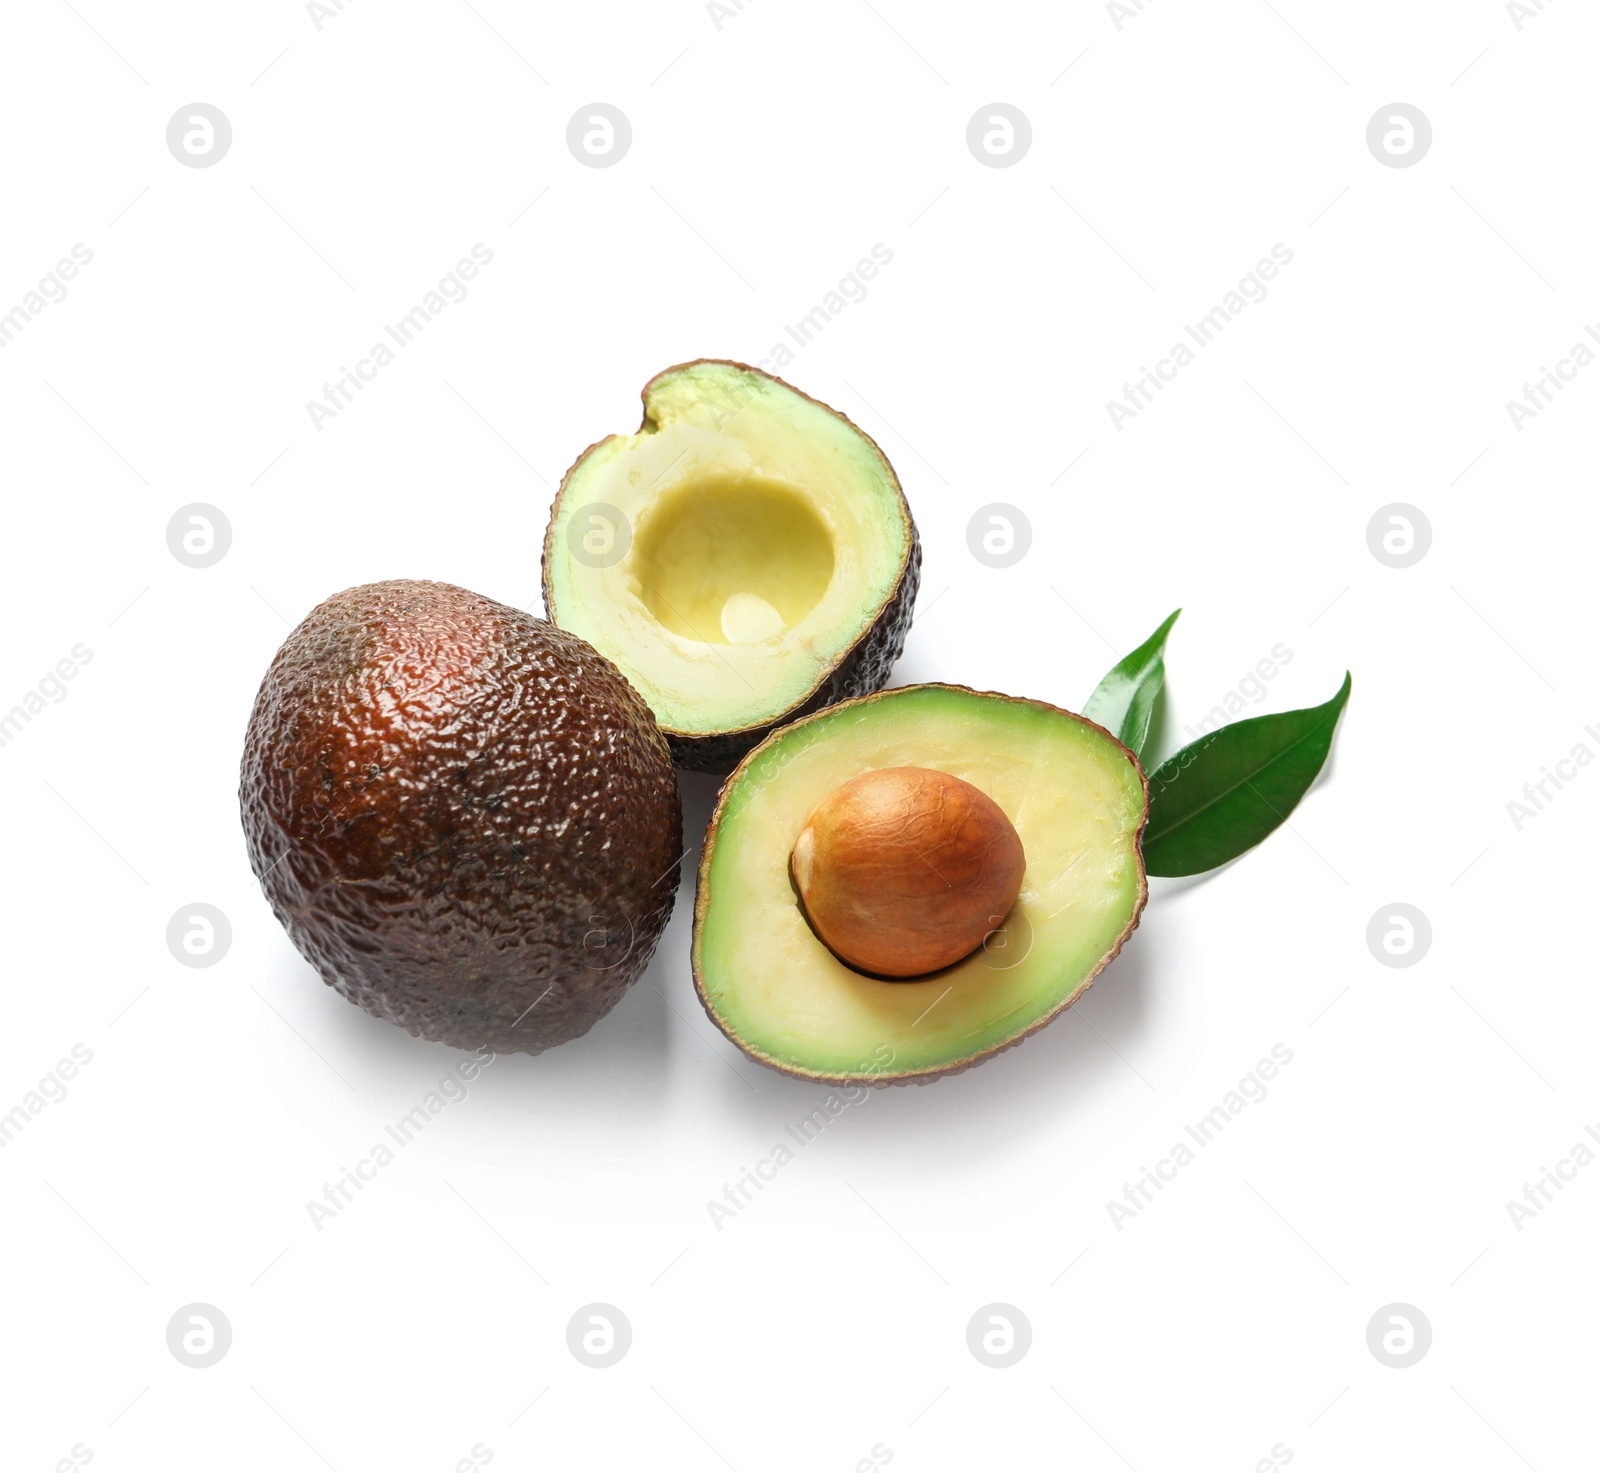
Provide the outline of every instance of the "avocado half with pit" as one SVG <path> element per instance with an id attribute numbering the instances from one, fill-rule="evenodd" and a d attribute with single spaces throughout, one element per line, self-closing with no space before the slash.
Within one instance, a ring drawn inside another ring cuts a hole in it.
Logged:
<path id="1" fill-rule="evenodd" d="M 735 362 L 701 360 L 669 368 L 646 384 L 642 427 L 595 443 L 570 469 L 557 495 L 543 548 L 543 593 L 551 622 L 584 638 L 624 673 L 649 704 L 679 766 L 723 773 L 776 727 L 801 715 L 884 686 L 910 627 L 921 565 L 918 535 L 894 470 L 875 443 L 843 415 L 768 374 Z"/>
<path id="2" fill-rule="evenodd" d="M 1042 702 L 929 683 L 853 699 L 784 727 L 748 755 L 722 786 L 699 866 L 693 941 L 695 986 L 712 1021 L 749 1056 L 784 1073 L 822 1082 L 864 1084 L 922 1082 L 978 1064 L 1037 1030 L 1076 1000 L 1136 927 L 1148 892 L 1139 844 L 1149 804 L 1147 780 L 1134 754 L 1094 722 Z M 930 972 L 905 972 L 941 955 L 923 946 L 952 941 L 960 957 Z"/>

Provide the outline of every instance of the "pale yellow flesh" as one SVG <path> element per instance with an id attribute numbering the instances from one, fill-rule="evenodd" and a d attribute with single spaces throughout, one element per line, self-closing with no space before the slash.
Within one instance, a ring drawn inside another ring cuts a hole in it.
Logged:
<path id="1" fill-rule="evenodd" d="M 1119 941 L 1143 900 L 1135 840 L 1144 815 L 1143 780 L 1126 751 L 1098 729 L 1043 705 L 935 686 L 908 688 L 832 711 L 782 732 L 733 777 L 705 863 L 706 907 L 695 937 L 701 981 L 712 1010 L 739 1041 L 778 1063 L 829 1077 L 884 1077 L 946 1068 L 1017 1038 L 1077 993 Z M 790 853 L 813 808 L 834 788 L 865 771 L 894 766 L 927 766 L 963 779 L 987 793 L 1009 817 L 1023 843 L 1026 866 L 1020 898 L 1002 931 L 969 958 L 924 980 L 891 983 L 867 977 L 842 964 L 816 939 L 799 907 L 788 872 Z"/>
<path id="2" fill-rule="evenodd" d="M 563 627 L 584 637 L 625 672 L 665 729 L 687 733 L 730 731 L 768 722 L 799 704 L 867 628 L 893 590 L 906 558 L 909 537 L 894 477 L 871 443 L 847 421 L 783 385 L 734 366 L 705 363 L 673 371 L 653 381 L 646 404 L 652 428 L 604 441 L 573 469 L 558 505 L 549 562 L 549 613 Z M 573 556 L 588 538 L 592 553 L 627 543 L 621 558 Z M 627 526 L 614 527 L 607 506 L 621 513 Z"/>

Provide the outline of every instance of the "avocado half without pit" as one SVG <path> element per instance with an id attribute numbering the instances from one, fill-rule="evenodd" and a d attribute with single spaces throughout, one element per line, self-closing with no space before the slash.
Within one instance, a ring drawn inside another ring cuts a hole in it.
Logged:
<path id="1" fill-rule="evenodd" d="M 543 590 L 549 619 L 586 640 L 623 672 L 649 704 L 679 766 L 723 773 L 778 725 L 839 700 L 881 689 L 902 649 L 915 602 L 920 564 L 918 535 L 894 471 L 873 441 L 842 415 L 762 371 L 732 362 L 702 360 L 667 369 L 646 385 L 640 431 L 601 440 L 576 461 L 557 494 L 543 549 Z"/>
<path id="2" fill-rule="evenodd" d="M 922 1082 L 975 1065 L 1037 1030 L 1077 999 L 1135 928 L 1148 893 L 1139 845 L 1149 802 L 1146 779 L 1134 754 L 1098 725 L 1042 702 L 935 684 L 900 688 L 847 701 L 783 727 L 747 756 L 723 785 L 698 868 L 692 966 L 700 998 L 717 1026 L 751 1058 L 792 1075 L 832 1083 Z"/>

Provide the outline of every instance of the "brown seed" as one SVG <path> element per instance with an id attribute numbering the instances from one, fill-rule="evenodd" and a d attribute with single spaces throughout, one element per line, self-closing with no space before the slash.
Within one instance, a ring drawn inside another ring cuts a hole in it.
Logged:
<path id="1" fill-rule="evenodd" d="M 1017 900 L 1026 863 L 1021 842 L 1007 815 L 981 790 L 954 776 L 928 768 L 900 767 L 870 771 L 836 788 L 812 811 L 791 852 L 791 874 L 814 932 L 840 959 L 858 970 L 890 978 L 914 978 L 955 963 L 976 949 L 1003 921 Z"/>

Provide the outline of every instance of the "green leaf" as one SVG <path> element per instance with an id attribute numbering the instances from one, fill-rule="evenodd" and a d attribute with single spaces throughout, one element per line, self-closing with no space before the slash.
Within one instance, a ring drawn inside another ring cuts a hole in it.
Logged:
<path id="1" fill-rule="evenodd" d="M 1223 865 L 1259 843 L 1287 819 L 1324 765 L 1338 721 L 1349 697 L 1352 682 L 1348 671 L 1340 691 L 1325 705 L 1244 720 L 1207 735 L 1174 754 L 1151 775 L 1149 817 L 1142 844 L 1146 867 L 1150 875 L 1181 876 L 1201 873 Z"/>
<path id="2" fill-rule="evenodd" d="M 1150 638 L 1116 665 L 1105 677 L 1086 703 L 1082 714 L 1111 732 L 1137 755 L 1141 755 L 1149 730 L 1154 704 L 1164 682 L 1164 648 L 1167 637 L 1182 608 L 1172 613 Z"/>

